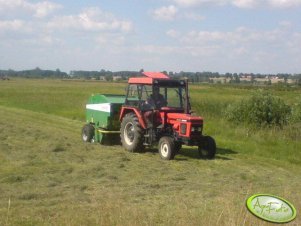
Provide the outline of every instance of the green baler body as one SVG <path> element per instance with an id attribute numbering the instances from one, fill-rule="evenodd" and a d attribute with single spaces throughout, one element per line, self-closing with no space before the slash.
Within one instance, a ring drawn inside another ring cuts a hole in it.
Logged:
<path id="1" fill-rule="evenodd" d="M 93 123 L 95 128 L 95 136 L 94 138 L 96 142 L 104 143 L 109 140 L 117 136 L 119 137 L 118 131 L 120 130 L 120 126 L 119 117 L 121 108 L 125 101 L 125 96 L 120 95 L 104 94 L 105 95 L 99 94 L 95 94 L 90 97 L 86 106 L 86 119 L 87 123 Z"/>

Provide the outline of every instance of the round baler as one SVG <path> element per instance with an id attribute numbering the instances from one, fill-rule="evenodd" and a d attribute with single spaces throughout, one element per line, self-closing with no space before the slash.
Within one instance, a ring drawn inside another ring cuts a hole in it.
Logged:
<path id="1" fill-rule="evenodd" d="M 98 142 L 102 144 L 116 143 L 120 143 L 120 127 L 119 116 L 121 108 L 125 100 L 125 96 L 121 95 L 105 94 L 95 94 L 90 97 L 86 106 L 86 124 L 82 130 L 82 139 L 87 142 Z"/>

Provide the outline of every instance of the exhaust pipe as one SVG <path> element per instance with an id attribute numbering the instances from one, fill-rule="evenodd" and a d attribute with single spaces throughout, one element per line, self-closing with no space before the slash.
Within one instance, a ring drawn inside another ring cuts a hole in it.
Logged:
<path id="1" fill-rule="evenodd" d="M 185 114 L 190 114 L 190 103 L 189 96 L 188 83 L 188 79 L 185 80 L 186 84 L 185 83 L 186 88 L 185 86 L 186 92 L 186 97 L 185 110 Z"/>

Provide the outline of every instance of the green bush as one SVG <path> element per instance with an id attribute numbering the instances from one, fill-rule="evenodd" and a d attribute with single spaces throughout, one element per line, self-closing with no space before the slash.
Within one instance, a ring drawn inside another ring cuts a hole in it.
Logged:
<path id="1" fill-rule="evenodd" d="M 229 105 L 225 111 L 225 117 L 229 120 L 238 123 L 245 122 L 243 123 L 252 124 L 258 126 L 270 126 L 274 125 L 278 126 L 282 126 L 288 123 L 290 119 L 291 115 L 291 108 L 289 105 L 285 104 L 283 100 L 279 98 L 274 96 L 268 92 L 259 90 L 259 91 L 253 93 L 251 97 L 247 99 L 244 99 L 238 103 Z"/>

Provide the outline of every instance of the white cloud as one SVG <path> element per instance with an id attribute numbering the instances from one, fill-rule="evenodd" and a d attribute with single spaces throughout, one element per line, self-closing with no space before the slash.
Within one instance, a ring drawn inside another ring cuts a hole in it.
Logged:
<path id="1" fill-rule="evenodd" d="M 177 38 L 179 36 L 179 32 L 173 29 L 171 29 L 167 31 L 166 34 L 168 36 L 173 38 Z"/>
<path id="2" fill-rule="evenodd" d="M 114 48 L 111 46 L 122 46 L 126 41 L 127 35 L 129 35 L 133 29 L 133 25 L 131 21 L 119 19 L 115 15 L 103 11 L 98 8 L 86 8 L 77 14 L 48 17 L 42 20 L 36 17 L 31 18 L 21 17 L 24 19 L 1 20 L 0 16 L 0 37 L 2 41 L 0 47 L 11 46 L 22 49 L 26 48 L 33 49 L 46 49 L 51 48 L 59 52 L 66 51 L 66 47 L 72 49 L 75 43 L 84 47 L 82 48 L 100 48 L 109 50 Z M 37 8 L 41 9 L 38 13 L 39 16 L 45 15 L 45 12 L 50 10 L 43 11 L 49 6 L 40 3 Z M 15 8 L 25 1 L 20 0 L 10 4 L 8 3 L 4 6 L 7 7 Z M 18 18 L 19 15 L 17 11 L 9 15 Z M 4 4 L 0 5 L 3 10 Z"/>
<path id="3" fill-rule="evenodd" d="M 176 19 L 183 19 L 188 20 L 201 21 L 205 19 L 205 17 L 201 15 L 194 12 L 192 11 L 194 10 L 186 10 L 183 12 L 179 13 L 179 8 L 173 5 L 169 5 L 171 6 L 164 6 L 160 8 L 156 9 L 151 12 L 153 18 L 157 20 L 166 21 L 173 21 Z"/>
<path id="4" fill-rule="evenodd" d="M 215 6 L 216 5 L 220 6 L 227 5 L 232 5 L 239 8 L 250 8 L 263 7 L 267 7 L 280 8 L 278 9 L 284 8 L 297 7 L 301 6 L 301 0 L 173 0 L 174 3 L 181 7 L 194 7 L 198 6 L 211 5 Z"/>
<path id="5" fill-rule="evenodd" d="M 16 11 L 22 13 L 25 11 L 29 13 L 34 15 L 36 17 L 41 18 L 47 16 L 56 10 L 62 8 L 62 5 L 53 2 L 47 1 L 42 1 L 34 3 L 24 0 L 9 0 L 11 1 L 5 0 L 0 0 L 0 12 L 8 13 L 6 12 L 9 11 Z"/>
<path id="6" fill-rule="evenodd" d="M 229 1 L 227 0 L 172 0 L 180 6 L 185 7 L 193 7 L 203 5 L 223 5 Z"/>
<path id="7" fill-rule="evenodd" d="M 178 11 L 177 7 L 173 5 L 169 5 L 171 6 L 164 6 L 155 10 L 152 12 L 153 18 L 158 19 L 156 20 L 161 20 L 170 21 L 174 19 Z"/>
<path id="8" fill-rule="evenodd" d="M 239 8 L 254 8 L 259 4 L 257 0 L 233 0 L 232 3 L 235 6 Z"/>
<path id="9" fill-rule="evenodd" d="M 17 31 L 23 28 L 25 23 L 23 22 L 25 21 L 19 20 L 7 20 L 3 21 L 0 21 L 0 32 L 11 31 Z"/>
<path id="10" fill-rule="evenodd" d="M 44 2 L 39 2 L 35 4 L 30 4 L 30 6 L 34 12 L 34 15 L 39 18 L 44 17 L 56 10 L 62 8 L 62 6 L 58 4 L 46 1 L 42 1 Z"/>
<path id="11" fill-rule="evenodd" d="M 130 21 L 117 19 L 114 15 L 103 11 L 98 8 L 87 8 L 77 15 L 62 16 L 58 16 L 54 18 L 48 23 L 48 27 L 54 29 L 66 29 L 81 30 L 98 32 L 103 31 L 112 31 L 129 32 L 133 29 L 133 25 Z"/>
<path id="12" fill-rule="evenodd" d="M 26 2 L 22 0 L 9 1 L 5 0 L 0 0 L 0 10 L 2 11 L 6 10 L 10 10 L 18 8 L 24 8 L 26 4 Z"/>
<path id="13" fill-rule="evenodd" d="M 266 31 L 262 31 L 248 28 L 244 27 L 240 27 L 232 31 L 223 32 L 219 31 L 193 31 L 189 32 L 185 35 L 178 35 L 178 41 L 191 45 L 191 44 L 197 46 L 205 44 L 214 45 L 218 44 L 219 45 L 229 46 L 244 47 L 244 45 L 252 45 L 259 44 L 263 46 L 273 43 L 279 44 L 280 47 L 287 38 L 287 33 L 285 29 L 280 29 L 280 28 L 272 30 Z"/>
<path id="14" fill-rule="evenodd" d="M 172 53 L 174 53 L 180 48 L 176 47 L 169 46 L 163 45 L 137 45 L 133 50 L 133 51 L 144 54 L 159 55 L 168 55 Z"/>
<path id="15" fill-rule="evenodd" d="M 125 36 L 117 34 L 100 34 L 102 35 L 98 35 L 95 39 L 96 42 L 100 47 L 112 45 L 117 46 L 122 46 L 125 42 Z"/>
<path id="16" fill-rule="evenodd" d="M 301 0 L 268 0 L 268 2 L 271 6 L 279 8 L 285 8 L 296 7 L 301 6 Z"/>
<path id="17" fill-rule="evenodd" d="M 5 42 L 7 38 L 8 39 L 15 39 L 19 40 L 23 38 L 24 37 L 28 37 L 32 32 L 33 31 L 31 23 L 23 20 L 15 19 L 13 20 L 0 20 L 0 37 L 2 38 L 2 42 Z"/>
<path id="18" fill-rule="evenodd" d="M 199 66 L 218 68 L 215 70 L 223 71 L 227 70 L 234 71 L 240 70 L 246 72 L 246 71 L 257 72 L 259 67 L 260 72 L 286 72 L 290 66 L 296 71 L 296 62 L 301 60 L 301 55 L 299 50 L 301 47 L 301 32 L 294 32 L 286 27 L 292 23 L 284 21 L 275 29 L 263 31 L 256 29 L 252 29 L 245 27 L 239 27 L 231 31 L 192 31 L 185 33 L 173 29 L 167 31 L 166 35 L 176 41 L 172 53 L 175 57 L 178 53 L 185 56 L 181 59 L 187 62 L 196 62 L 190 66 L 196 67 L 198 61 L 204 63 Z"/>
<path id="19" fill-rule="evenodd" d="M 200 15 L 192 12 L 185 12 L 182 17 L 185 19 L 187 19 L 197 21 L 201 21 L 205 19 L 205 16 Z"/>

